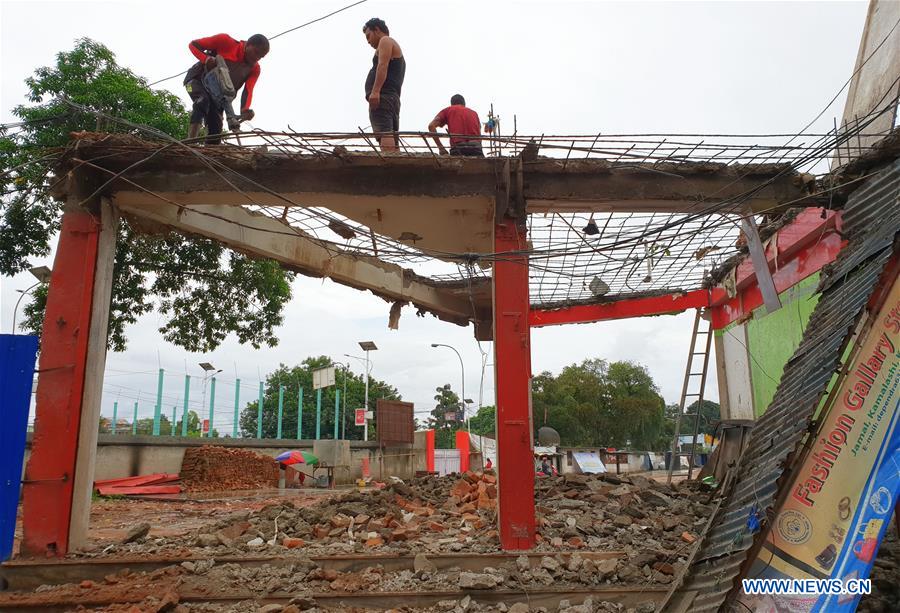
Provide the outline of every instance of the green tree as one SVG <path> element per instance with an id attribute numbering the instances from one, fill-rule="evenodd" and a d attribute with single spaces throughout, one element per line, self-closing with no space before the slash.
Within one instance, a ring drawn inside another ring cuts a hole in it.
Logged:
<path id="1" fill-rule="evenodd" d="M 455 448 L 455 432 L 463 426 L 460 398 L 452 389 L 450 383 L 436 388 L 436 394 L 434 398 L 436 405 L 428 419 L 427 427 L 435 430 L 435 447 L 439 449 L 450 449 Z M 447 420 L 447 415 L 452 413 L 455 418 Z"/>
<path id="2" fill-rule="evenodd" d="M 658 450 L 670 450 L 673 441 L 675 426 L 679 405 L 675 404 L 666 405 L 664 423 L 660 435 L 660 439 L 654 448 Z M 721 406 L 714 401 L 704 400 L 702 406 L 698 434 L 704 434 L 715 435 L 716 429 L 715 425 L 720 419 Z M 680 430 L 680 435 L 692 435 L 694 424 L 692 414 L 696 414 L 697 400 L 687 407 L 681 421 Z"/>
<path id="3" fill-rule="evenodd" d="M 496 407 L 492 405 L 490 406 L 482 406 L 475 415 L 470 418 L 469 423 L 469 428 L 472 433 L 482 435 L 495 435 L 496 423 Z"/>
<path id="4" fill-rule="evenodd" d="M 202 436 L 202 425 L 199 416 L 196 411 L 189 409 L 187 419 L 187 436 L 198 438 Z M 183 419 L 179 418 L 176 423 L 175 436 L 181 436 Z"/>
<path id="5" fill-rule="evenodd" d="M 297 438 L 299 388 L 303 388 L 303 410 L 302 439 L 315 439 L 316 413 L 316 392 L 312 387 L 312 370 L 333 365 L 331 358 L 324 356 L 306 358 L 300 365 L 292 367 L 282 365 L 266 377 L 263 401 L 263 438 L 275 438 L 277 433 L 279 389 L 284 386 L 282 422 L 282 437 L 289 439 Z M 323 389 L 321 408 L 321 439 L 332 439 L 334 435 L 336 390 L 343 396 L 346 376 L 346 403 L 341 398 L 340 407 L 346 406 L 342 423 L 339 410 L 338 425 L 340 438 L 346 432 L 346 439 L 362 441 L 364 429 L 354 425 L 354 409 L 365 407 L 365 381 L 363 376 L 351 373 L 341 365 L 337 365 L 335 380 L 336 385 Z M 367 409 L 374 412 L 378 399 L 402 400 L 395 388 L 385 382 L 369 377 L 369 403 Z M 258 399 L 247 404 L 240 414 L 240 429 L 243 437 L 257 437 Z M 369 440 L 374 440 L 376 433 L 373 422 L 369 422 Z"/>
<path id="6" fill-rule="evenodd" d="M 557 377 L 546 371 L 533 378 L 532 389 L 535 435 L 540 426 L 547 425 L 557 429 L 564 445 L 575 446 L 630 446 L 635 449 L 650 450 L 657 445 L 663 425 L 664 403 L 654 382 L 643 366 L 629 362 L 607 362 L 600 359 L 589 359 L 580 364 L 565 367 Z"/>
<path id="7" fill-rule="evenodd" d="M 17 105 L 11 112 L 22 121 L 0 131 L 0 167 L 8 169 L 0 178 L 0 274 L 12 275 L 29 268 L 29 259 L 49 255 L 53 238 L 59 230 L 62 206 L 49 195 L 60 180 L 51 173 L 57 154 L 68 142 L 70 132 L 83 131 L 131 132 L 140 135 L 140 131 L 116 122 L 75 110 L 61 99 L 65 98 L 96 111 L 180 138 L 187 132 L 188 114 L 178 98 L 169 92 L 150 90 L 145 79 L 116 64 L 115 56 L 106 46 L 88 39 L 79 39 L 72 50 L 59 53 L 53 66 L 39 68 L 26 81 L 30 105 Z M 156 307 L 161 317 L 160 331 L 166 340 L 194 352 L 215 350 L 230 332 L 255 347 L 278 344 L 274 329 L 283 322 L 282 310 L 291 297 L 290 283 L 294 276 L 272 260 L 254 259 L 230 250 L 214 241 L 171 233 L 160 236 L 140 235 L 123 219 L 118 234 L 108 336 L 109 348 L 118 351 L 126 349 L 126 327 Z M 47 297 L 46 287 L 38 287 L 25 309 L 21 329 L 39 334 Z"/>

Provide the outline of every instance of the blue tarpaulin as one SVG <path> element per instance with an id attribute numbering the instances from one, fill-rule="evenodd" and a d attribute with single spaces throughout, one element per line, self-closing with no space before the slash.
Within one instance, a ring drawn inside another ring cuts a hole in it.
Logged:
<path id="1" fill-rule="evenodd" d="M 38 342 L 37 336 L 15 335 L 0 335 L 0 400 L 0 468 L 0 562 L 11 557 L 19 496 L 28 417 Z"/>

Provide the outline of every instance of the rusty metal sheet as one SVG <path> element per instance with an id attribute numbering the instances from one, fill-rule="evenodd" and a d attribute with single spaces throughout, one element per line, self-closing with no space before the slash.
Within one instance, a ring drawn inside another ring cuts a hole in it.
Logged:
<path id="1" fill-rule="evenodd" d="M 786 463 L 801 443 L 830 379 L 840 364 L 841 356 L 890 256 L 894 236 L 900 229 L 900 161 L 895 161 L 850 195 L 844 210 L 844 232 L 850 243 L 825 271 L 819 288 L 823 295 L 811 317 L 801 344 L 786 365 L 781 381 L 772 402 L 751 433 L 748 445 L 741 459 L 736 482 L 727 502 L 720 509 L 685 579 L 683 592 L 696 592 L 690 605 L 690 611 L 718 611 L 739 578 L 741 567 L 755 539 L 746 525 L 750 511 L 755 508 L 763 513 L 773 505 L 779 490 L 779 481 Z"/>
<path id="2" fill-rule="evenodd" d="M 377 441 L 384 446 L 403 444 L 412 444 L 414 440 L 414 403 L 379 399 L 376 407 Z"/>

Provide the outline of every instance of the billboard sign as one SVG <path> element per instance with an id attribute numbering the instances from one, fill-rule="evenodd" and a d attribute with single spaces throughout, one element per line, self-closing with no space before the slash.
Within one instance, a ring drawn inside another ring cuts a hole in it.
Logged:
<path id="1" fill-rule="evenodd" d="M 843 378 L 834 387 L 820 417 L 821 424 L 806 456 L 789 485 L 786 498 L 775 516 L 773 524 L 748 576 L 762 578 L 821 579 L 847 580 L 868 578 L 878 545 L 889 523 L 900 485 L 900 428 L 900 283 L 895 282 L 884 305 L 872 320 L 872 325 L 859 341 Z M 854 611 L 859 597 L 848 595 L 777 596 L 778 603 L 809 611 Z M 758 604 L 753 596 L 740 595 L 744 604 Z"/>
<path id="2" fill-rule="evenodd" d="M 312 372 L 313 378 L 313 389 L 317 389 L 329 387 L 335 385 L 335 367 L 331 366 L 325 368 L 317 369 Z"/>
<path id="3" fill-rule="evenodd" d="M 365 426 L 367 416 L 365 408 L 359 408 L 355 410 L 355 426 Z"/>

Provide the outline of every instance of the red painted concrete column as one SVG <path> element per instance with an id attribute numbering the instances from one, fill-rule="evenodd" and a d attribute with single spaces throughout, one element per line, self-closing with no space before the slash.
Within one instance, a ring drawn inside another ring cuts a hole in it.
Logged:
<path id="1" fill-rule="evenodd" d="M 460 457 L 460 472 L 467 472 L 470 468 L 470 439 L 467 431 L 459 430 L 455 434 L 455 443 L 456 447 L 459 451 Z"/>
<path id="2" fill-rule="evenodd" d="M 495 260 L 493 272 L 494 353 L 497 411 L 497 462 L 499 493 L 499 515 L 501 547 L 505 550 L 521 550 L 533 548 L 535 541 L 534 474 L 532 436 L 528 263 L 527 256 L 505 255 Z M 494 237 L 495 252 L 504 253 L 528 250 L 525 228 L 511 220 L 495 224 Z"/>
<path id="3" fill-rule="evenodd" d="M 433 429 L 426 431 L 426 470 L 432 473 L 435 469 L 435 433 Z"/>
<path id="4" fill-rule="evenodd" d="M 62 556 L 68 552 L 70 517 L 91 315 L 91 308 L 100 229 L 99 220 L 83 209 L 71 208 L 64 213 L 49 290 L 40 347 L 39 380 L 37 391 L 35 431 L 30 458 L 26 468 L 23 486 L 23 532 L 22 553 L 26 555 Z"/>

